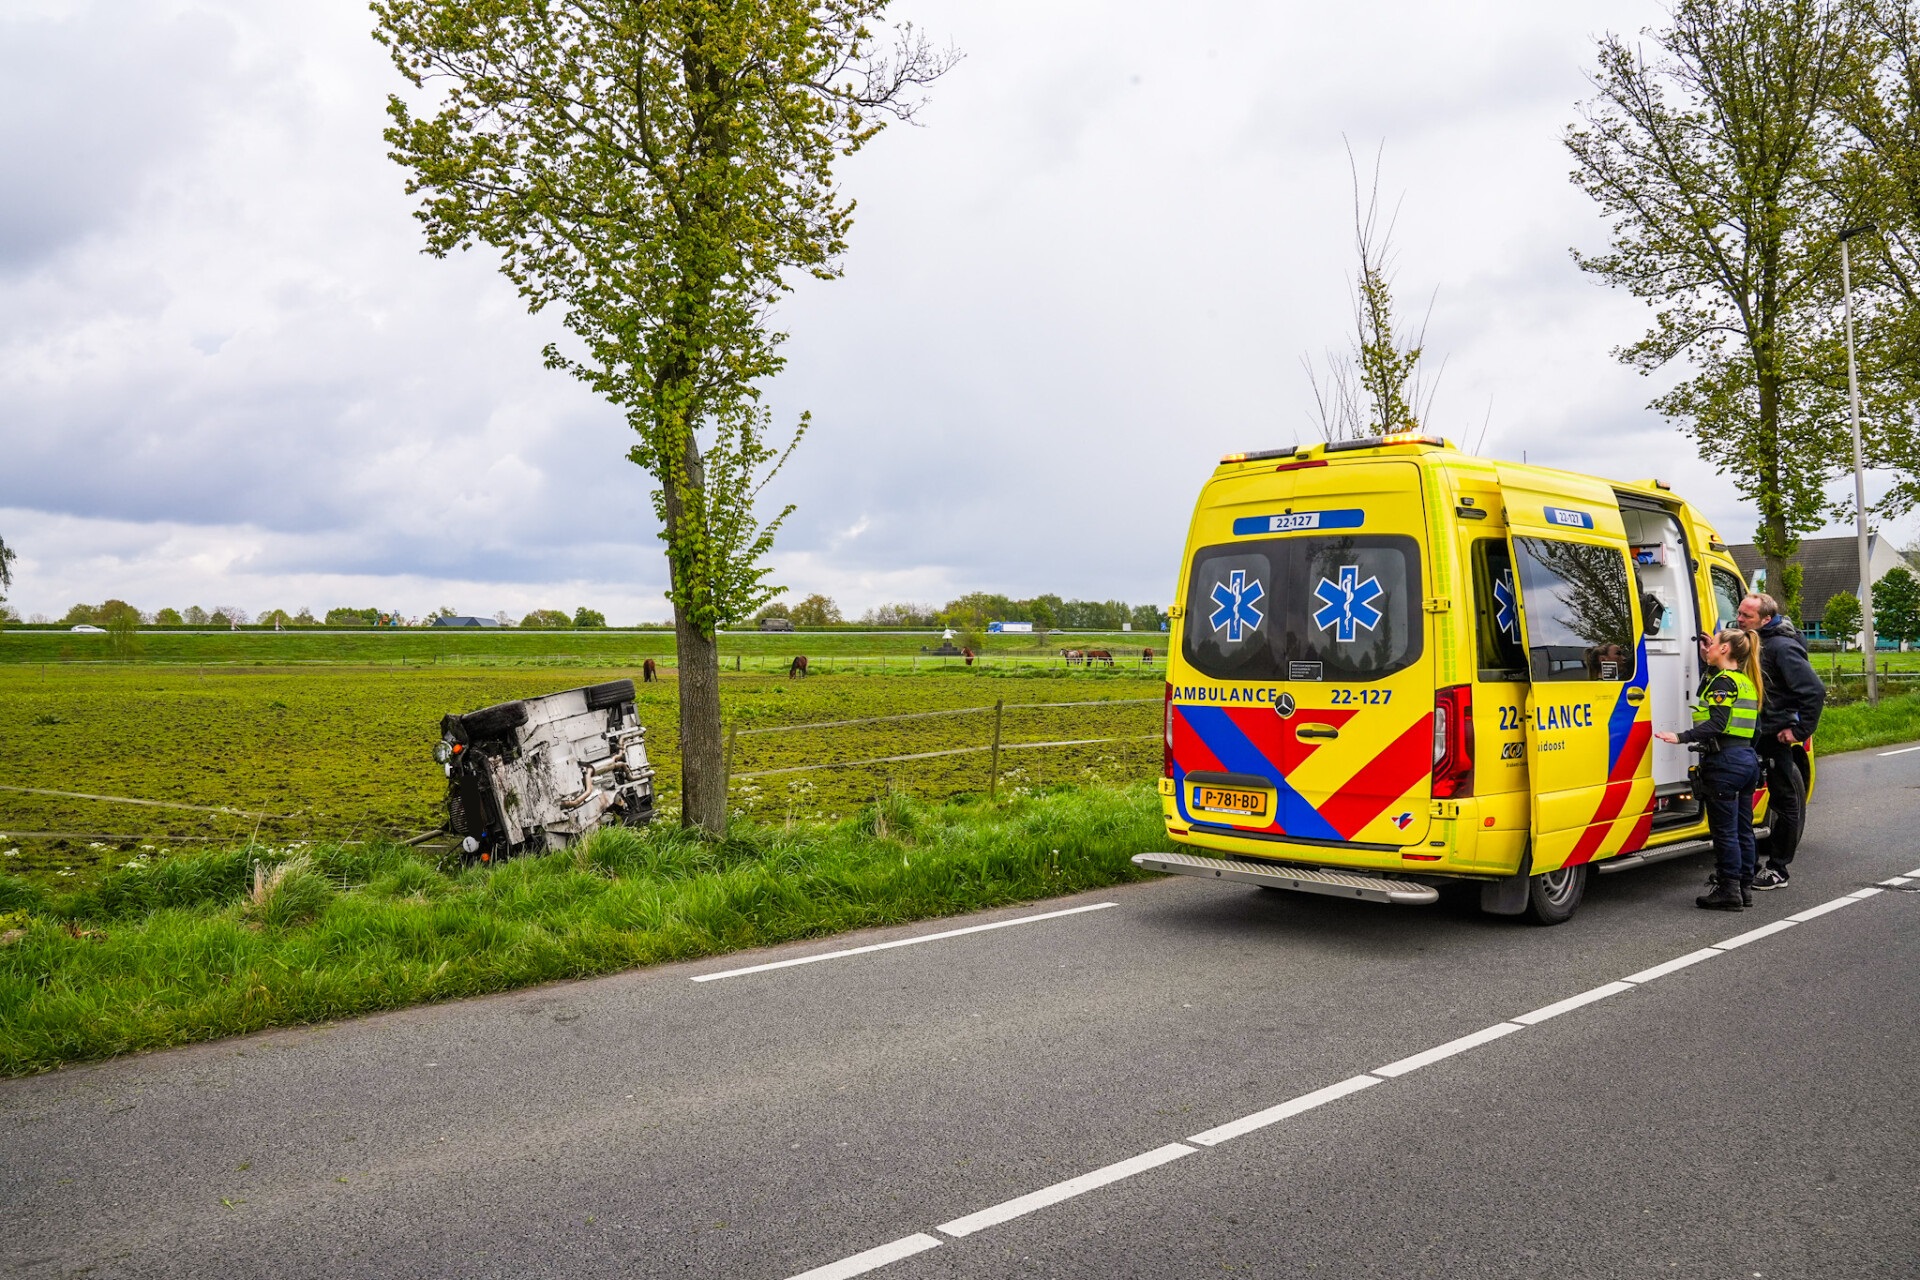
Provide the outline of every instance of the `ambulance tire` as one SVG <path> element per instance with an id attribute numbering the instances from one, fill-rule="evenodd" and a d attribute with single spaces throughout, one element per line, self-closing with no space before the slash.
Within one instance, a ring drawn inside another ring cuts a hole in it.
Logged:
<path id="1" fill-rule="evenodd" d="M 1534 875 L 1529 878 L 1526 916 L 1530 923 L 1543 926 L 1561 924 L 1572 918 L 1582 901 L 1589 871 L 1587 863 L 1562 868 L 1556 871 Z"/>

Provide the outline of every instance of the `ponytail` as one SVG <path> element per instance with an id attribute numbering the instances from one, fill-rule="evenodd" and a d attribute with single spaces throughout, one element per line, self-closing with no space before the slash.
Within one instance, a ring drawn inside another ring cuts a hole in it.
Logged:
<path id="1" fill-rule="evenodd" d="M 1728 644 L 1730 656 L 1734 658 L 1743 674 L 1752 682 L 1760 702 L 1764 703 L 1765 694 L 1759 656 L 1760 644 L 1751 633 L 1735 626 L 1721 631 L 1716 639 Z"/>

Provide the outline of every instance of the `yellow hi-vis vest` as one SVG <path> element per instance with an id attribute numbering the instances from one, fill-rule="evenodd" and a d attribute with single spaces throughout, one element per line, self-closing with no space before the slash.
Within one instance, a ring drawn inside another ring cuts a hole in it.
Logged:
<path id="1" fill-rule="evenodd" d="M 1729 737 L 1749 739 L 1755 736 L 1760 702 L 1759 693 L 1752 681 L 1742 672 L 1735 670 L 1722 670 L 1710 679 L 1693 711 L 1693 719 L 1697 724 L 1708 722 L 1713 706 L 1730 705 L 1731 712 L 1723 735 Z"/>

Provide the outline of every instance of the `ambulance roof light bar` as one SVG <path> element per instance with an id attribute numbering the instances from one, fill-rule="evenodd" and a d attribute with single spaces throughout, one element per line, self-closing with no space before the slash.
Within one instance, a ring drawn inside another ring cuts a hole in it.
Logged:
<path id="1" fill-rule="evenodd" d="M 1408 431 L 1377 436 L 1329 442 L 1325 447 L 1327 453 L 1399 445 L 1414 444 L 1439 448 L 1451 447 L 1445 439 L 1415 431 Z"/>
<path id="2" fill-rule="evenodd" d="M 1221 465 L 1263 461 L 1284 458 L 1302 458 L 1317 449 L 1325 453 L 1403 445 L 1417 445 L 1439 448 L 1452 448 L 1451 443 L 1443 438 L 1414 431 L 1409 431 L 1377 436 L 1329 442 L 1322 445 L 1302 445 L 1286 448 L 1227 454 L 1220 459 Z"/>

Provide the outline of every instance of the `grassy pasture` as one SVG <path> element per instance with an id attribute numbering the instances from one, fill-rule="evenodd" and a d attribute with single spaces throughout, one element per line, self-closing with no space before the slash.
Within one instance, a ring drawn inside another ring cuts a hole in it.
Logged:
<path id="1" fill-rule="evenodd" d="M 0 872 L 43 883 L 87 884 L 142 850 L 267 841 L 403 838 L 439 825 L 445 779 L 430 757 L 442 714 L 638 673 L 630 667 L 339 666 L 285 667 L 55 664 L 0 666 L 0 785 L 200 806 L 171 808 L 0 790 L 0 833 L 59 832 L 73 837 L 0 839 Z M 987 790 L 987 752 L 756 778 L 738 776 L 766 769 L 983 746 L 992 740 L 993 715 L 972 714 L 774 734 L 742 733 L 735 751 L 733 801 L 739 816 L 772 821 L 834 821 L 894 790 L 932 800 Z M 1018 677 L 996 668 L 935 669 L 916 678 L 866 669 L 794 679 L 749 669 L 722 679 L 727 722 L 744 729 L 1013 703 L 1058 703 L 1157 697 L 1160 677 L 1116 669 Z M 1002 787 L 1016 794 L 1040 785 L 1123 781 L 1150 776 L 1159 757 L 1153 740 L 1023 752 L 1019 743 L 1154 735 L 1160 712 L 1150 704 L 1008 710 L 1003 723 Z M 669 678 L 636 688 L 662 801 L 671 806 L 677 791 L 677 690 Z"/>
<path id="2" fill-rule="evenodd" d="M 549 665 L 637 666 L 645 656 L 670 662 L 676 647 L 672 630 L 559 630 L 402 628 L 387 630 L 241 630 L 232 632 L 146 629 L 137 633 L 140 661 L 159 664 L 265 664 Z M 719 638 L 723 664 L 771 669 L 804 652 L 811 660 L 914 671 L 963 666 L 961 660 L 920 654 L 941 645 L 939 632 L 824 630 L 789 633 L 726 632 Z M 988 635 L 977 651 L 986 663 L 1061 666 L 1060 649 L 1095 647 L 1110 649 L 1119 660 L 1136 660 L 1142 645 L 1164 654 L 1165 637 L 1148 633 L 1054 634 L 1043 643 L 1031 635 Z M 86 663 L 112 660 L 111 636 L 65 630 L 10 627 L 0 633 L 0 663 Z"/>

